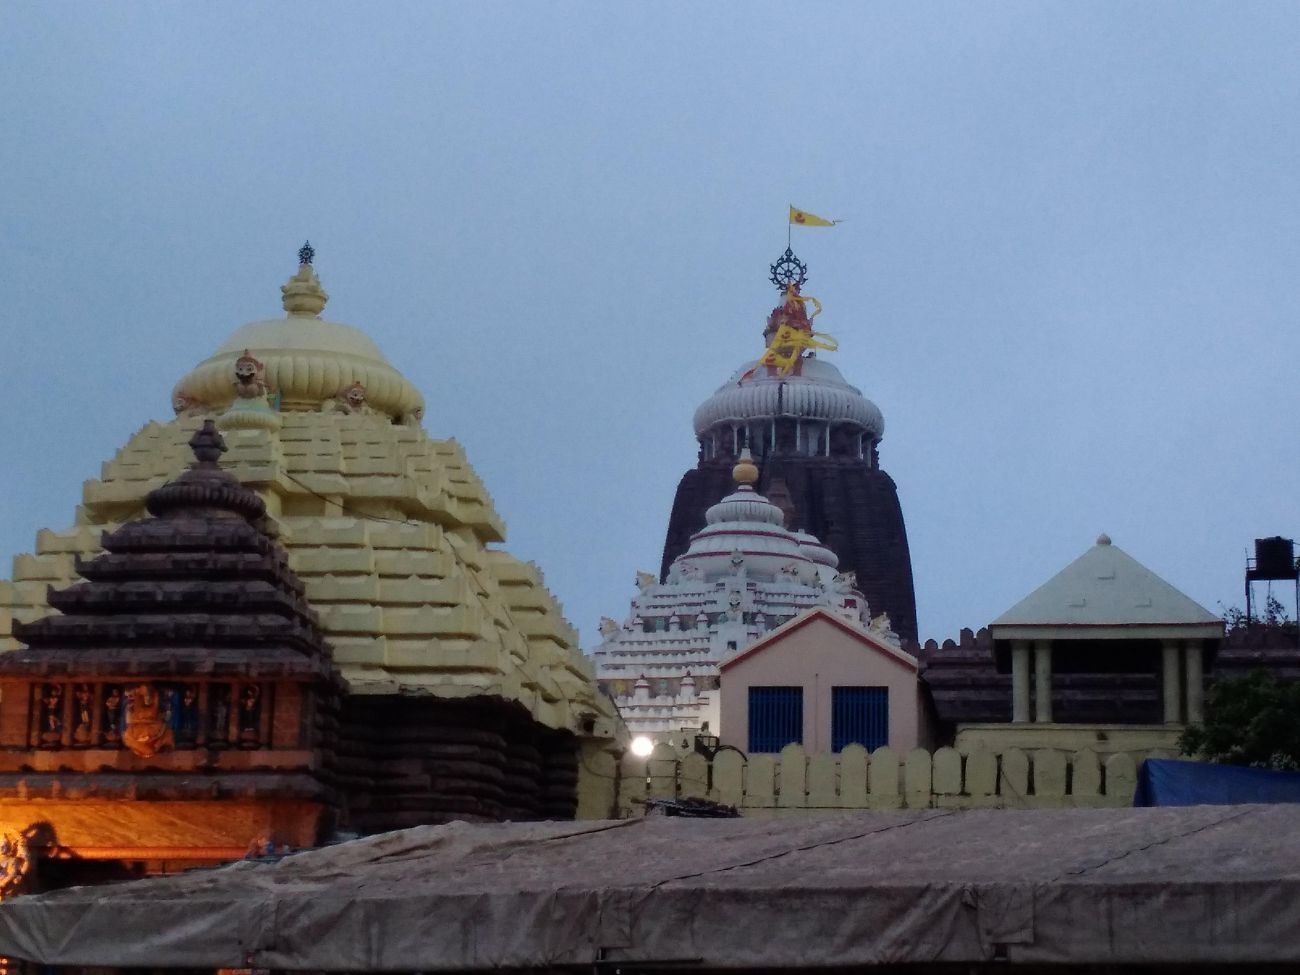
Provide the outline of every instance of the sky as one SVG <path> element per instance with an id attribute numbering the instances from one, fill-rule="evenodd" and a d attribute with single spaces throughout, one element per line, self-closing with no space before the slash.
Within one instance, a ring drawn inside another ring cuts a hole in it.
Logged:
<path id="1" fill-rule="evenodd" d="M 278 286 L 295 270 L 297 247 L 310 237 L 333 319 L 364 328 L 426 398 L 426 430 L 462 442 L 507 524 L 507 549 L 536 564 L 591 648 L 599 616 L 625 617 L 638 569 L 657 570 L 676 482 L 696 459 L 691 414 L 739 365 L 761 353 L 763 321 L 776 299 L 767 270 L 786 245 L 788 204 L 845 222 L 794 236 L 839 352 L 825 354 L 885 412 L 881 464 L 897 482 L 911 543 L 921 635 L 941 640 L 988 623 L 1089 547 L 1100 532 L 1211 610 L 1241 604 L 1244 561 L 1254 537 L 1295 534 L 1300 462 L 1296 402 L 1300 252 L 1300 5 L 1247 2 L 748 3 L 60 4 L 9 1 L 0 7 L 0 331 L 8 354 L 7 405 L 0 413 L 0 574 L 43 526 L 69 527 L 85 481 L 148 420 L 170 418 L 171 385 L 243 322 L 280 315 Z"/>

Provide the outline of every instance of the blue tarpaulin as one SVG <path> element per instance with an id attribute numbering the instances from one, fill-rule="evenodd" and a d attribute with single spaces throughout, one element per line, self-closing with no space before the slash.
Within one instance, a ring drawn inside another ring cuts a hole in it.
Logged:
<path id="1" fill-rule="evenodd" d="M 1300 772 L 1281 771 L 1181 760 L 1148 759 L 1140 767 L 1134 805 L 1138 807 L 1242 804 L 1259 803 L 1300 803 Z"/>

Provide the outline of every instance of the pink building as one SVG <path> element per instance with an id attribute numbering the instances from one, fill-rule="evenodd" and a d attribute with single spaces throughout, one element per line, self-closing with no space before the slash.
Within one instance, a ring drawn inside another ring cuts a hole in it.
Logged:
<path id="1" fill-rule="evenodd" d="M 721 665 L 719 736 L 721 743 L 748 753 L 776 752 L 791 742 L 801 743 L 810 754 L 837 752 L 849 743 L 859 743 L 871 750 L 886 745 L 903 752 L 929 742 L 920 690 L 917 660 L 886 639 L 887 631 L 874 634 L 819 607 L 793 619 Z"/>

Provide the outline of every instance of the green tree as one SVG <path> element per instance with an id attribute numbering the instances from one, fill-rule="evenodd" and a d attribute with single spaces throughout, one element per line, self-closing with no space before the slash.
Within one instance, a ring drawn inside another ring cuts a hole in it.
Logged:
<path id="1" fill-rule="evenodd" d="M 1222 763 L 1274 769 L 1300 769 L 1300 683 L 1279 682 L 1269 671 L 1259 669 L 1243 678 L 1217 681 L 1207 693 L 1204 723 L 1187 727 L 1178 745 L 1184 754 Z"/>
<path id="2" fill-rule="evenodd" d="M 1229 636 L 1238 629 L 1248 631 L 1258 628 L 1295 632 L 1296 624 L 1291 620 L 1285 607 L 1270 591 L 1267 595 L 1262 612 L 1257 613 L 1248 625 L 1245 611 L 1237 606 L 1225 607 L 1219 603 Z"/>

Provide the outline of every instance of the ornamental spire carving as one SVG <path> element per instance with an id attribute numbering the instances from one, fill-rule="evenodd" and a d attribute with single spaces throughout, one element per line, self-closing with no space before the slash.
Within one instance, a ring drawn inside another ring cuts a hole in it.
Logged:
<path id="1" fill-rule="evenodd" d="M 321 286 L 320 282 L 312 263 L 315 255 L 315 250 L 308 240 L 298 251 L 299 263 L 298 271 L 281 287 L 285 312 L 292 316 L 310 316 L 319 317 L 328 300 L 328 295 Z"/>

